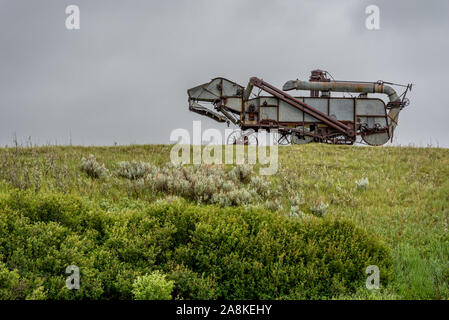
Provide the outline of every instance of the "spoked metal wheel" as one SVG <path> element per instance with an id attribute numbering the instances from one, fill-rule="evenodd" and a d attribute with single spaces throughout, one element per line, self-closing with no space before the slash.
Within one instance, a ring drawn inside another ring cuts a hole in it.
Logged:
<path id="1" fill-rule="evenodd" d="M 244 145 L 258 145 L 257 133 L 253 130 L 252 129 L 244 131 L 238 129 L 234 131 L 228 136 L 227 140 L 227 144 L 231 144 L 231 145 L 235 144 Z"/>
<path id="2" fill-rule="evenodd" d="M 297 134 L 294 134 L 292 137 L 292 143 L 298 145 L 305 144 L 309 143 L 313 141 L 313 137 L 309 136 L 301 136 Z"/>
<path id="3" fill-rule="evenodd" d="M 291 144 L 292 139 L 292 135 L 290 133 L 286 132 L 277 132 L 274 138 L 274 143 L 278 145 L 283 145 L 283 146 Z"/>
<path id="4" fill-rule="evenodd" d="M 298 132 L 294 132 L 292 135 L 291 142 L 292 140 L 292 144 L 296 144 L 298 145 L 305 144 L 309 143 L 313 141 L 313 137 L 312 136 L 304 135 Z M 306 132 L 310 132 L 310 130 L 308 128 L 300 126 L 299 126 L 295 128 Z"/>

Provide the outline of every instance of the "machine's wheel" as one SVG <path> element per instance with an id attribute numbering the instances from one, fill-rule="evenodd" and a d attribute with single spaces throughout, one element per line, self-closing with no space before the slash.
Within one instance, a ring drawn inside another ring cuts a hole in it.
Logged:
<path id="1" fill-rule="evenodd" d="M 313 137 L 309 136 L 301 136 L 297 134 L 293 134 L 292 137 L 292 143 L 298 145 L 305 144 L 309 143 L 313 141 Z"/>
<path id="2" fill-rule="evenodd" d="M 280 135 L 279 139 L 277 141 L 279 146 L 280 145 L 287 145 L 291 144 L 292 137 L 291 134 L 287 134 L 283 135 Z"/>
<path id="3" fill-rule="evenodd" d="M 305 144 L 309 143 L 313 141 L 313 137 L 311 136 L 303 135 L 297 132 L 295 134 L 295 131 L 292 135 L 291 140 L 292 144 L 296 144 L 298 145 Z M 299 129 L 305 131 L 309 131 L 309 129 L 308 128 L 304 128 L 301 126 L 299 126 L 295 129 Z"/>
<path id="4" fill-rule="evenodd" d="M 379 146 L 384 144 L 388 142 L 389 138 L 389 136 L 387 132 L 381 132 L 368 134 L 364 134 L 362 131 L 362 137 L 363 141 L 369 145 L 374 146 Z"/>
<path id="5" fill-rule="evenodd" d="M 287 132 L 277 132 L 275 136 L 274 137 L 274 142 L 272 143 L 279 145 L 284 145 L 282 146 L 289 145 L 291 142 L 291 134 Z"/>
<path id="6" fill-rule="evenodd" d="M 232 144 L 232 145 L 236 144 L 251 145 L 258 145 L 257 133 L 253 130 L 252 129 L 244 131 L 238 129 L 231 132 L 227 139 L 227 144 Z"/>

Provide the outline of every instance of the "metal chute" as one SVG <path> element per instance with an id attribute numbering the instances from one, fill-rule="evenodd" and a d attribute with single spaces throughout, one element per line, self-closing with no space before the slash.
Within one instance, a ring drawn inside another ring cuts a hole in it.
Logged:
<path id="1" fill-rule="evenodd" d="M 191 101 L 190 104 L 189 110 L 196 113 L 206 116 L 218 122 L 227 122 L 228 120 L 223 116 L 193 101 Z"/>
<path id="2" fill-rule="evenodd" d="M 192 88 L 187 91 L 190 111 L 195 112 L 208 117 L 218 122 L 224 122 L 238 124 L 238 119 L 232 114 L 239 114 L 241 111 L 241 96 L 243 92 L 243 87 L 229 80 L 219 77 L 221 78 L 214 78 L 209 82 Z M 199 103 L 200 102 L 212 103 L 216 111 L 213 111 Z"/>

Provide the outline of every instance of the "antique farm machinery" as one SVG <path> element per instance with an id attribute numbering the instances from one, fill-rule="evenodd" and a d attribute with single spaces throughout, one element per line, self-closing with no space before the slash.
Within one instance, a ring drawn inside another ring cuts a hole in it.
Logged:
<path id="1" fill-rule="evenodd" d="M 412 85 L 399 85 L 382 81 L 372 82 L 334 81 L 326 71 L 314 70 L 311 74 L 309 81 L 294 80 L 286 82 L 281 90 L 258 78 L 252 76 L 246 88 L 236 83 L 221 77 L 213 79 L 209 82 L 188 90 L 189 110 L 198 113 L 223 123 L 232 123 L 240 127 L 242 134 L 231 135 L 227 143 L 257 143 L 257 139 L 252 136 L 258 130 L 277 131 L 277 144 L 302 144 L 312 142 L 321 142 L 335 144 L 353 144 L 358 136 L 368 145 L 383 145 L 391 139 L 398 122 L 399 112 L 410 103 L 406 96 Z M 291 90 L 305 90 L 310 92 L 309 96 L 294 97 L 286 92 Z M 385 94 L 388 98 L 387 104 L 381 99 L 367 96 L 369 94 Z M 398 95 L 391 85 L 405 87 L 404 93 Z M 342 95 L 354 93 L 358 96 L 330 96 L 334 92 L 338 92 Z M 210 103 L 213 107 L 207 108 L 199 102 Z M 259 89 L 257 94 L 254 94 L 255 88 Z M 261 94 L 263 91 L 269 95 Z"/>

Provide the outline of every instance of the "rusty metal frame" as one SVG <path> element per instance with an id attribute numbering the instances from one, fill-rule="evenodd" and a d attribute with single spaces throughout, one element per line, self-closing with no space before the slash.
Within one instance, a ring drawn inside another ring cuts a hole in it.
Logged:
<path id="1" fill-rule="evenodd" d="M 339 121 L 331 118 L 331 117 L 319 111 L 305 103 L 300 101 L 292 96 L 280 90 L 266 82 L 253 76 L 250 80 L 251 84 L 271 94 L 279 99 L 313 117 L 322 122 L 335 129 L 343 134 L 350 136 L 354 136 L 355 132 L 353 129 Z"/>
<path id="2" fill-rule="evenodd" d="M 338 120 L 331 116 L 331 90 L 324 92 L 328 94 L 319 96 L 319 89 L 310 91 L 312 98 L 327 99 L 327 115 L 324 107 L 313 107 L 306 102 L 307 96 L 294 97 L 264 81 L 256 77 L 251 77 L 246 88 L 234 82 L 222 77 L 215 77 L 209 82 L 188 90 L 190 110 L 209 117 L 220 122 L 233 123 L 243 129 L 255 129 L 278 130 L 281 136 L 289 135 L 310 136 L 315 141 L 344 144 L 354 144 L 358 135 L 371 134 L 386 132 L 391 140 L 393 135 L 390 130 L 394 121 L 393 131 L 397 123 L 390 114 L 392 109 L 399 108 L 401 109 L 408 105 L 407 92 L 411 90 L 412 85 L 402 86 L 407 88 L 402 95 L 397 96 L 394 90 L 389 87 L 396 97 L 393 101 L 389 93 L 390 102 L 386 104 L 382 99 L 374 98 L 383 102 L 384 108 L 384 114 L 368 114 L 358 115 L 357 112 L 359 99 L 373 99 L 366 97 L 337 97 L 341 99 L 351 99 L 353 106 L 353 118 L 348 120 Z M 301 116 L 295 117 L 295 121 L 280 121 L 281 111 L 281 102 L 301 111 Z M 373 92 L 381 91 L 386 94 L 389 92 L 383 90 L 384 84 L 393 84 L 381 81 L 375 82 L 359 82 L 337 81 L 342 83 L 365 84 L 373 84 Z M 319 70 L 313 70 L 309 83 L 324 82 L 337 82 L 334 80 L 330 81 L 326 75 L 322 76 Z M 371 126 L 359 122 L 359 116 L 372 119 L 379 124 L 374 118 L 385 118 L 386 126 L 379 125 Z M 260 119 L 264 107 L 275 107 L 275 112 L 266 117 L 269 119 Z M 237 90 L 228 92 L 229 95 L 224 96 L 224 85 L 225 81 Z M 197 102 L 202 101 L 212 103 L 216 112 L 212 111 Z M 249 119 L 250 112 L 249 107 L 254 99 L 253 105 L 258 107 L 251 112 L 255 115 L 253 120 Z M 275 103 L 264 101 L 266 105 L 262 103 L 263 98 L 271 98 L 277 99 Z M 229 102 L 229 108 L 227 99 L 237 99 L 234 103 Z M 260 91 L 257 94 L 253 93 L 254 86 Z M 263 91 L 267 92 L 269 96 L 259 95 Z M 219 79 L 215 85 L 216 89 L 210 84 Z M 201 97 L 203 92 L 207 92 L 206 98 Z M 312 119 L 305 120 L 309 115 Z"/>

